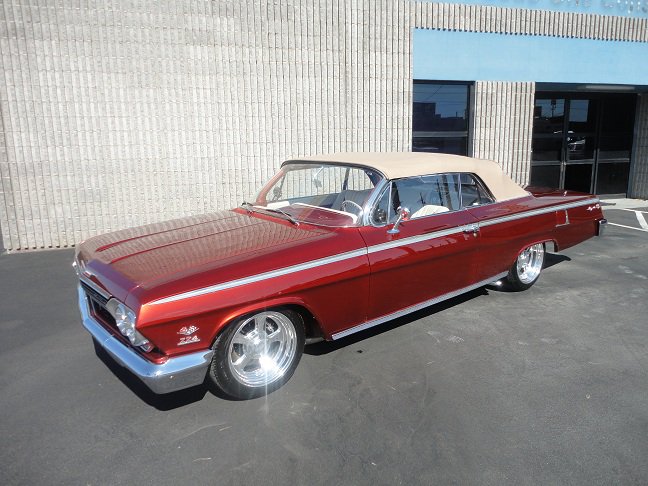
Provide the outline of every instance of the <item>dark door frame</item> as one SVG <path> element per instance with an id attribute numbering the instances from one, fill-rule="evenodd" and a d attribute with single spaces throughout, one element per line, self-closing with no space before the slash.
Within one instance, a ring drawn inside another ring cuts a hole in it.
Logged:
<path id="1" fill-rule="evenodd" d="M 564 99 L 562 130 L 562 145 L 560 151 L 560 160 L 558 164 L 544 164 L 531 161 L 531 171 L 535 165 L 560 165 L 559 188 L 564 189 L 567 167 L 575 165 L 591 165 L 589 192 L 594 193 L 598 185 L 599 167 L 607 162 L 600 160 L 600 150 L 603 120 L 605 115 L 607 101 L 609 102 L 611 95 L 628 94 L 631 93 L 603 92 L 581 92 L 559 91 L 536 91 L 534 98 L 534 107 L 536 99 Z M 571 106 L 573 100 L 596 100 L 598 105 L 594 130 L 593 136 L 595 140 L 591 158 L 575 161 L 569 159 L 569 130 Z M 628 157 L 629 173 L 632 173 L 633 164 L 632 149 Z M 626 187 L 626 195 L 631 185 L 629 180 Z M 633 115 L 636 116 L 636 108 Z M 532 136 L 537 135 L 533 132 Z"/>

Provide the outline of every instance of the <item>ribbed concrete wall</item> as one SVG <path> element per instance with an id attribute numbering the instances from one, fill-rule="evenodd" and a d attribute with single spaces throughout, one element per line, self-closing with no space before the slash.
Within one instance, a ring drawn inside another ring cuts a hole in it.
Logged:
<path id="1" fill-rule="evenodd" d="M 472 5 L 435 3 L 425 1 L 416 3 L 414 10 L 416 26 L 422 28 L 478 32 L 553 36 L 562 37 L 625 41 L 648 42 L 648 18 L 608 16 L 578 13 Z"/>
<path id="2" fill-rule="evenodd" d="M 633 151 L 633 156 L 630 179 L 631 183 L 629 190 L 629 197 L 648 199 L 648 94 L 644 94 L 639 96 L 638 108 L 636 114 L 635 121 L 635 135 Z"/>
<path id="3" fill-rule="evenodd" d="M 411 141 L 411 32 L 413 27 L 640 41 L 648 41 L 648 20 L 396 0 L 274 0 L 180 0 L 163 2 L 118 0 L 99 2 L 14 0 L 0 3 L 0 235 L 4 247 L 11 250 L 68 246 L 94 234 L 154 221 L 230 207 L 250 196 L 284 158 L 305 154 L 349 150 L 410 150 Z M 485 118 L 477 121 L 473 145 L 474 154 L 499 159 L 519 182 L 524 182 L 529 138 L 524 130 L 516 134 L 522 146 L 503 146 L 516 125 L 523 130 L 524 109 L 516 108 L 489 114 L 489 110 L 526 93 L 532 86 L 516 83 L 476 83 L 475 113 Z"/>
<path id="4" fill-rule="evenodd" d="M 518 184 L 527 185 L 530 171 L 531 149 L 535 84 L 526 82 L 476 82 L 474 87 L 473 106 L 473 134 L 470 143 L 472 156 L 496 160 Z"/>
<path id="5" fill-rule="evenodd" d="M 0 81 L 2 202 L 1 231 L 6 249 L 18 249 L 69 246 L 96 233 L 169 218 L 227 208 L 251 196 L 286 157 L 347 150 L 409 150 L 411 145 L 410 2 L 402 1 L 287 0 L 274 2 L 181 0 L 162 3 L 118 1 L 89 3 L 65 0 L 39 3 L 15 0 L 0 7 L 0 50 L 4 70 Z"/>

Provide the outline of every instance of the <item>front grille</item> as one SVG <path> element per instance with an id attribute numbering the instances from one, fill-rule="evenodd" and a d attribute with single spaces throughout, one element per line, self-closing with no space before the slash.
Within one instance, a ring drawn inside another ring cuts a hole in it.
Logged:
<path id="1" fill-rule="evenodd" d="M 81 285 L 87 297 L 91 312 L 92 315 L 111 327 L 117 331 L 117 328 L 115 318 L 107 311 L 106 305 L 109 299 L 100 294 L 94 289 L 81 280 Z"/>
<path id="2" fill-rule="evenodd" d="M 102 306 L 105 307 L 109 299 L 103 296 L 98 292 L 87 284 L 81 280 L 82 287 L 86 293 L 90 298 L 98 303 Z"/>

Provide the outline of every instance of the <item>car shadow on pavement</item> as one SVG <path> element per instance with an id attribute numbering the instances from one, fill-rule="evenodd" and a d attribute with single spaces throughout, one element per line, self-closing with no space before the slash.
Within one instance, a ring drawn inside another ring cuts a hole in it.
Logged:
<path id="1" fill-rule="evenodd" d="M 170 393 L 164 394 L 156 394 L 152 391 L 137 378 L 127 370 L 114 361 L 114 359 L 99 345 L 93 340 L 97 357 L 114 373 L 116 377 L 144 402 L 160 411 L 167 411 L 187 405 L 202 400 L 207 392 L 206 386 L 200 385 Z"/>
<path id="2" fill-rule="evenodd" d="M 315 356 L 324 355 L 339 349 L 355 344 L 359 342 L 403 326 L 412 322 L 435 314 L 483 295 L 488 295 L 490 291 L 507 291 L 505 287 L 492 284 L 474 290 L 442 302 L 437 304 L 431 305 L 420 310 L 396 319 L 356 333 L 344 338 L 334 341 L 323 341 L 306 346 L 303 353 Z M 543 270 L 566 261 L 572 261 L 568 256 L 552 253 L 546 253 Z"/>
<path id="3" fill-rule="evenodd" d="M 567 261 L 571 261 L 571 258 L 565 255 L 553 253 L 546 253 L 544 262 L 543 269 L 549 268 L 560 263 Z"/>

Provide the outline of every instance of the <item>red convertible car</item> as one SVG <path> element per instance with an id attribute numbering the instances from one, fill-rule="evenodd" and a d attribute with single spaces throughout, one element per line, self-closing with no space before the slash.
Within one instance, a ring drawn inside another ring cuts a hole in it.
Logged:
<path id="1" fill-rule="evenodd" d="M 416 153 L 349 153 L 288 160 L 252 202 L 233 209 L 125 230 L 90 238 L 78 247 L 75 264 L 79 278 L 78 299 L 84 325 L 99 345 L 158 394 L 205 383 L 236 399 L 261 396 L 285 383 L 296 369 L 305 344 L 319 340 L 336 340 L 379 324 L 499 280 L 513 290 L 523 290 L 536 283 L 543 266 L 546 247 L 559 251 L 600 234 L 606 222 L 596 196 L 568 191 L 525 191 L 506 176 L 495 162 L 451 155 Z"/>

